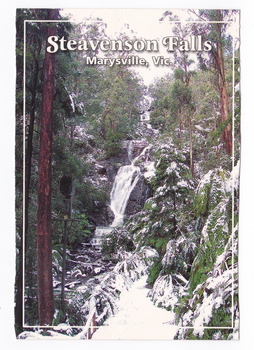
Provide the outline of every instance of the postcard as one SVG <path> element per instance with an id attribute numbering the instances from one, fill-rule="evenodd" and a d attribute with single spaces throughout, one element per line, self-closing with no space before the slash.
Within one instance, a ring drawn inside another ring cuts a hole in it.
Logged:
<path id="1" fill-rule="evenodd" d="M 213 9 L 47 9 L 19 8 L 16 13 L 16 263 L 15 296 L 15 330 L 17 339 L 130 340 L 239 340 L 238 255 L 239 180 L 240 166 L 240 10 Z"/>

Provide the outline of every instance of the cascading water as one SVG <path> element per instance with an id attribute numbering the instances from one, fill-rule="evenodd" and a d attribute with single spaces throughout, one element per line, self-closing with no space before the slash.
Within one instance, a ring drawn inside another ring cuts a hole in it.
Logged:
<path id="1" fill-rule="evenodd" d="M 111 227 L 115 227 L 121 225 L 122 225 L 125 211 L 128 200 L 132 191 L 136 185 L 140 177 L 140 171 L 139 167 L 135 166 L 134 163 L 136 158 L 133 160 L 132 152 L 133 146 L 132 142 L 130 142 L 128 148 L 128 156 L 131 163 L 132 164 L 120 167 L 116 176 L 111 193 L 111 204 L 110 206 L 115 216 L 113 223 L 112 222 Z"/>
<path id="2" fill-rule="evenodd" d="M 114 227 L 123 224 L 123 218 L 127 203 L 130 195 L 132 191 L 136 185 L 139 178 L 140 172 L 139 168 L 132 165 L 128 165 L 120 168 L 116 176 L 115 180 L 111 194 L 111 208 L 115 216 L 115 218 L 111 226 Z"/>
<path id="3" fill-rule="evenodd" d="M 125 210 L 130 196 L 138 181 L 141 173 L 140 168 L 134 165 L 135 161 L 144 156 L 149 147 L 145 148 L 140 155 L 133 159 L 133 150 L 134 146 L 131 140 L 128 145 L 128 157 L 131 164 L 129 165 L 121 166 L 118 171 L 115 178 L 110 196 L 111 200 L 110 207 L 114 214 L 114 220 L 110 227 L 97 227 L 93 238 L 91 241 L 92 245 L 100 248 L 101 238 L 106 234 L 110 233 L 114 227 L 121 226 L 123 222 Z"/>
<path id="4" fill-rule="evenodd" d="M 144 147 L 144 143 L 135 144 L 130 141 L 128 145 L 128 153 L 130 165 L 120 167 L 117 174 L 111 192 L 111 208 L 115 216 L 115 218 L 111 226 L 107 227 L 98 226 L 95 231 L 94 235 L 89 242 L 83 243 L 83 247 L 77 250 L 71 252 L 67 261 L 67 269 L 68 271 L 65 285 L 67 290 L 73 288 L 78 285 L 82 288 L 91 288 L 91 285 L 97 285 L 98 281 L 102 281 L 104 275 L 114 268 L 116 261 L 114 258 L 109 260 L 107 256 L 102 254 L 102 242 L 108 238 L 107 236 L 113 231 L 115 226 L 121 226 L 123 222 L 125 210 L 130 196 L 141 176 L 141 171 L 139 167 L 134 165 L 137 161 L 141 161 L 146 164 L 149 163 L 149 153 L 150 146 Z M 54 283 L 56 289 L 61 283 L 56 276 Z M 143 149 L 141 153 L 135 157 L 135 150 L 139 150 Z"/>

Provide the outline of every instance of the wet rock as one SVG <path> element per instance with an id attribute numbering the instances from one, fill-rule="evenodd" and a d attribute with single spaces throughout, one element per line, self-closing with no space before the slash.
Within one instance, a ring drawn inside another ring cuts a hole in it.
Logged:
<path id="1" fill-rule="evenodd" d="M 135 140 L 133 141 L 132 142 L 132 155 L 133 159 L 140 155 L 143 150 L 149 145 L 148 141 L 144 140 Z"/>
<path id="2" fill-rule="evenodd" d="M 109 226 L 112 222 L 114 218 L 114 215 L 108 203 L 103 202 L 99 201 L 95 201 L 94 204 L 94 210 L 88 213 L 92 221 L 96 222 L 96 226 Z"/>
<path id="3" fill-rule="evenodd" d="M 138 181 L 131 194 L 125 211 L 125 215 L 133 215 L 142 210 L 145 202 L 151 195 L 151 191 L 149 187 L 145 182 L 143 177 L 141 177 Z"/>
<path id="4" fill-rule="evenodd" d="M 97 170 L 100 175 L 105 175 L 107 172 L 106 168 L 102 167 Z"/>
<path id="5" fill-rule="evenodd" d="M 107 170 L 106 167 L 103 166 L 97 163 L 95 165 L 95 170 L 96 168 L 97 172 L 99 175 L 103 175 L 107 174 Z"/>

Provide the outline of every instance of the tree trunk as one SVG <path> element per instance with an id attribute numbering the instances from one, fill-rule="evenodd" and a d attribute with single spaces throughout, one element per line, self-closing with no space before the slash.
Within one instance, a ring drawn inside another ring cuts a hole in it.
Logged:
<path id="1" fill-rule="evenodd" d="M 24 211 L 24 226 L 25 248 L 25 255 L 27 258 L 27 243 L 29 239 L 28 235 L 29 219 L 29 197 L 31 177 L 31 168 L 33 149 L 33 139 L 35 118 L 36 104 L 36 98 L 38 79 L 39 70 L 39 66 L 38 57 L 34 56 L 34 68 L 33 79 L 31 89 L 32 92 L 31 97 L 31 101 L 30 116 L 27 139 L 26 143 L 25 158 L 25 176 Z M 24 292 L 23 289 L 23 233 L 21 229 L 21 243 L 19 249 L 19 267 L 17 271 L 16 284 L 16 292 L 15 303 L 16 301 L 15 310 L 15 319 L 17 330 L 17 334 L 21 332 L 23 328 L 23 303 L 22 298 Z M 31 267 L 32 262 L 29 255 L 27 265 Z M 27 278 L 27 274 L 33 272 L 27 269 L 25 272 L 26 280 Z M 39 57 L 41 50 L 41 45 L 39 45 L 38 52 L 37 51 Z M 28 300 L 30 296 L 28 293 Z"/>
<path id="2" fill-rule="evenodd" d="M 231 155 L 232 151 L 232 140 L 231 125 L 229 122 L 229 115 L 228 102 L 228 98 L 226 88 L 225 81 L 224 81 L 221 87 L 221 122 L 225 122 L 228 121 L 228 122 L 223 133 L 223 139 L 225 143 L 226 147 L 226 150 L 229 155 Z"/>
<path id="3" fill-rule="evenodd" d="M 24 225 L 25 247 L 25 257 L 27 252 L 28 230 L 29 208 L 29 194 L 31 175 L 31 162 L 33 150 L 33 134 L 34 130 L 35 110 L 35 104 L 37 81 L 39 69 L 37 64 L 35 64 L 35 72 L 33 84 L 33 91 L 31 101 L 30 121 L 29 126 L 27 140 L 26 152 L 25 159 L 25 191 L 24 196 L 25 200 L 24 215 Z M 17 330 L 18 333 L 22 331 L 23 323 L 23 306 L 22 297 L 24 292 L 23 289 L 23 233 L 21 229 L 21 244 L 19 250 L 19 266 L 17 271 L 16 284 L 17 289 L 15 299 L 16 304 L 15 307 L 15 318 Z M 32 263 L 30 258 L 28 258 L 28 264 L 30 267 Z M 32 273 L 32 271 L 26 270 L 26 280 L 28 273 Z"/>
<path id="4" fill-rule="evenodd" d="M 25 161 L 25 224 L 25 237 L 27 237 L 28 229 L 28 220 L 29 216 L 28 212 L 29 206 L 29 195 L 31 176 L 31 169 L 33 149 L 33 138 L 34 128 L 35 116 L 36 98 L 37 80 L 38 82 L 39 65 L 37 61 L 35 63 L 35 69 L 33 82 L 32 89 L 31 103 L 30 120 L 28 130 L 26 150 Z"/>
<path id="5" fill-rule="evenodd" d="M 17 255 L 19 258 L 18 270 L 16 276 L 16 280 L 15 307 L 15 317 L 16 331 L 16 335 L 20 334 L 23 330 L 23 311 L 22 313 L 23 307 L 23 236 L 22 227 L 18 228 L 17 227 L 21 239 L 20 243 L 19 252 Z"/>
<path id="6" fill-rule="evenodd" d="M 51 225 L 51 190 L 52 186 L 51 181 L 52 140 L 52 117 L 55 77 L 55 54 L 51 54 L 46 51 L 44 65 L 43 90 L 41 121 L 41 132 L 39 158 L 38 181 L 38 198 L 37 221 L 37 273 L 38 295 L 38 308 L 40 325 L 51 325 L 53 320 L 54 310 L 52 271 L 52 248 Z M 47 36 L 56 35 L 57 31 L 56 26 L 52 24 L 48 26 Z M 52 9 L 48 10 L 49 20 L 56 19 L 58 10 Z"/>
<path id="7" fill-rule="evenodd" d="M 232 151 L 232 140 L 231 125 L 229 122 L 229 106 L 227 93 L 226 89 L 225 74 L 224 62 L 222 44 L 221 31 L 222 33 L 221 23 L 217 23 L 216 26 L 217 35 L 218 35 L 216 58 L 216 64 L 218 75 L 220 93 L 221 109 L 221 120 L 220 118 L 221 123 L 228 122 L 225 127 L 222 138 L 225 143 L 226 150 L 227 154 L 231 155 Z M 219 17 L 220 20 L 224 20 L 221 13 L 219 9 L 218 11 L 220 12 Z"/>

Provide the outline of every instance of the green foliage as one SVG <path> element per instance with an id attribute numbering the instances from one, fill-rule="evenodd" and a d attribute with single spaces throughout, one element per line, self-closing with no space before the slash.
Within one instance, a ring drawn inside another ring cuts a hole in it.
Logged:
<path id="1" fill-rule="evenodd" d="M 229 174 L 221 169 L 215 169 L 214 171 L 210 171 L 201 181 L 197 191 L 196 197 L 194 201 L 195 214 L 201 216 L 205 215 L 206 220 L 202 230 L 200 246 L 192 268 L 191 276 L 191 289 L 193 290 L 197 285 L 205 280 L 207 272 L 210 271 L 218 255 L 221 254 L 231 233 L 231 220 L 232 214 L 231 193 L 227 191 L 227 187 L 226 182 L 229 178 Z"/>
<path id="2" fill-rule="evenodd" d="M 207 276 L 207 272 L 209 272 L 215 262 L 218 255 L 221 254 L 228 239 L 230 234 L 228 217 L 227 214 L 229 207 L 229 200 L 227 199 L 218 204 L 217 206 L 208 217 L 204 227 L 202 231 L 202 237 L 197 255 L 192 268 L 191 288 L 194 289 L 196 285 L 205 280 Z"/>
<path id="3" fill-rule="evenodd" d="M 119 153 L 121 149 L 121 140 L 124 139 L 123 134 L 119 132 L 114 132 L 109 130 L 109 131 L 106 132 L 106 140 L 104 144 L 105 154 L 105 158 L 108 159 L 113 156 Z"/>
<path id="4" fill-rule="evenodd" d="M 198 186 L 196 195 L 194 199 L 194 212 L 196 216 L 203 216 L 203 215 L 207 216 L 227 194 L 225 188 L 225 183 L 229 176 L 229 173 L 221 168 L 209 171 L 203 178 Z"/>
<path id="5" fill-rule="evenodd" d="M 88 242 L 92 235 L 93 230 L 91 225 L 85 213 L 81 214 L 77 214 L 72 217 L 73 221 L 71 223 L 67 223 L 67 242 L 69 250 L 74 250 L 80 247 L 82 243 Z M 54 221 L 53 224 L 54 229 L 53 234 L 53 260 L 56 272 L 59 267 L 61 265 L 62 253 L 62 248 L 64 225 L 63 221 Z"/>
<path id="6" fill-rule="evenodd" d="M 150 275 L 149 280 L 152 284 L 160 274 L 180 273 L 188 278 L 190 270 L 196 251 L 196 243 L 197 238 L 194 234 L 194 218 L 191 205 L 194 194 L 194 185 L 189 168 L 186 164 L 188 155 L 188 151 L 179 151 L 172 143 L 167 140 L 168 142 L 159 146 L 155 153 L 156 159 L 155 164 L 156 172 L 151 181 L 153 196 L 146 201 L 143 212 L 132 218 L 132 222 L 127 224 L 127 228 L 131 233 L 139 246 L 148 245 L 156 249 L 159 254 L 159 260 L 154 263 L 150 270 Z M 175 239 L 177 243 L 171 255 L 170 250 Z M 174 256 L 173 261 L 169 256 Z M 166 260 L 163 258 L 167 255 Z"/>
<path id="7" fill-rule="evenodd" d="M 238 208 L 235 202 L 234 229 L 232 233 L 232 190 L 230 186 L 231 182 L 228 172 L 222 171 L 221 168 L 209 172 L 201 181 L 198 187 L 197 196 L 205 193 L 208 197 L 208 202 L 207 210 L 204 217 L 200 243 L 191 271 L 188 288 L 182 297 L 179 301 L 179 305 L 176 310 L 178 321 L 184 322 L 184 326 L 193 326 L 197 320 L 202 323 L 203 318 L 203 326 L 214 327 L 230 327 L 232 320 L 232 312 L 237 318 L 238 312 L 237 252 L 238 234 L 237 230 L 238 214 Z M 208 329 L 201 330 L 193 328 L 194 330 L 184 330 L 179 332 L 176 339 L 232 339 L 235 330 L 228 331 L 227 329 L 214 332 Z M 237 183 L 235 183 L 235 195 L 237 198 L 239 189 Z M 234 302 L 232 306 L 232 286 L 234 286 Z M 206 314 L 205 318 L 200 317 L 204 314 L 204 308 Z M 203 215 L 202 210 L 198 212 L 201 217 Z M 234 263 L 232 263 L 232 254 L 234 254 Z M 210 190 L 206 191 L 208 182 Z"/>
<path id="8" fill-rule="evenodd" d="M 97 111 L 97 117 L 93 114 L 89 119 L 91 126 L 91 131 L 94 135 L 97 143 L 104 147 L 106 159 L 116 154 L 120 151 L 121 140 L 133 138 L 135 131 L 135 127 L 140 118 L 139 115 L 144 93 L 144 87 L 138 77 L 125 66 L 114 66 L 110 68 L 106 67 L 103 73 L 103 78 L 101 77 L 97 87 L 96 99 L 98 104 L 100 107 Z"/>
<path id="9" fill-rule="evenodd" d="M 63 254 L 63 245 L 61 244 L 56 244 L 58 243 L 54 244 L 53 243 L 52 250 L 52 261 L 53 273 L 56 273 L 56 275 L 60 275 L 60 274 L 62 270 Z"/>
<path id="10" fill-rule="evenodd" d="M 81 309 L 83 305 L 83 301 L 82 300 L 76 291 L 70 291 L 66 292 L 66 299 L 69 301 L 65 303 L 65 313 L 62 312 L 61 307 L 60 295 L 55 295 L 55 313 L 53 322 L 53 326 L 56 326 L 64 322 L 68 325 L 73 326 L 84 326 L 85 324 L 85 320 L 83 315 Z"/>
<path id="11" fill-rule="evenodd" d="M 179 108 L 183 108 L 186 105 L 190 105 L 192 98 L 192 93 L 189 87 L 184 83 L 177 79 L 173 84 L 172 89 L 171 95 L 174 102 L 172 105 L 173 112 L 175 109 L 179 110 Z"/>
<path id="12" fill-rule="evenodd" d="M 108 257 L 112 257 L 116 255 L 119 252 L 123 250 L 129 252 L 134 250 L 135 246 L 132 238 L 128 232 L 128 231 L 123 228 L 118 228 L 113 230 L 110 234 L 106 235 L 104 239 L 102 241 L 102 247 L 101 245 L 102 254 Z"/>
<path id="13" fill-rule="evenodd" d="M 206 213 L 208 209 L 209 197 L 209 195 L 211 187 L 210 181 L 209 183 L 207 183 L 199 190 L 198 195 L 195 196 L 194 203 L 194 212 L 196 216 L 207 214 Z"/>
<path id="14" fill-rule="evenodd" d="M 158 277 L 161 271 L 162 267 L 161 259 L 157 260 L 156 260 L 150 268 L 149 271 L 148 283 L 152 283 L 153 284 Z"/>
<path id="15" fill-rule="evenodd" d="M 87 212 L 88 216 L 93 212 L 96 210 L 95 205 L 96 201 L 98 201 L 102 203 L 105 203 L 109 201 L 109 195 L 105 190 L 98 188 L 97 188 L 89 181 L 83 181 L 76 185 L 75 190 L 75 195 L 73 205 L 74 206 L 81 212 L 85 210 Z"/>
<path id="16" fill-rule="evenodd" d="M 63 134 L 63 136 L 59 136 L 54 140 L 53 149 L 53 178 L 57 178 L 63 175 L 61 174 L 67 174 L 71 176 L 75 179 L 79 178 L 82 174 L 82 165 L 81 161 L 77 156 L 76 158 L 68 147 L 68 139 L 66 139 Z"/>
<path id="17" fill-rule="evenodd" d="M 156 250 L 161 252 L 161 253 L 165 252 L 168 241 L 168 237 L 163 237 L 163 238 L 156 240 L 155 246 Z"/>
<path id="18" fill-rule="evenodd" d="M 81 243 L 85 243 L 88 242 L 91 237 L 92 234 L 91 225 L 88 220 L 87 216 L 83 213 L 83 214 L 76 216 L 75 215 L 75 219 L 80 221 L 73 221 L 69 230 L 68 241 L 71 249 L 75 249 L 81 246 Z"/>
<path id="19" fill-rule="evenodd" d="M 167 245 L 165 254 L 162 260 L 162 274 L 175 276 L 177 274 L 181 274 L 187 281 L 190 276 L 190 272 L 192 264 L 197 252 L 197 237 L 190 232 L 187 237 L 180 236 L 176 239 L 169 240 Z"/>
<path id="20" fill-rule="evenodd" d="M 176 120 L 174 116 L 170 115 L 170 107 L 172 102 L 170 93 L 172 84 L 172 77 L 168 75 L 160 79 L 157 79 L 154 84 L 149 87 L 149 92 L 153 99 L 151 105 L 150 122 L 152 126 L 156 129 L 160 130 L 161 133 L 167 132 L 172 130 Z"/>
<path id="21" fill-rule="evenodd" d="M 156 129 L 158 129 L 162 132 L 168 129 L 168 125 L 170 122 L 170 120 L 168 116 L 162 115 L 160 110 L 155 110 L 151 112 L 150 118 L 150 122 L 152 126 Z"/>

